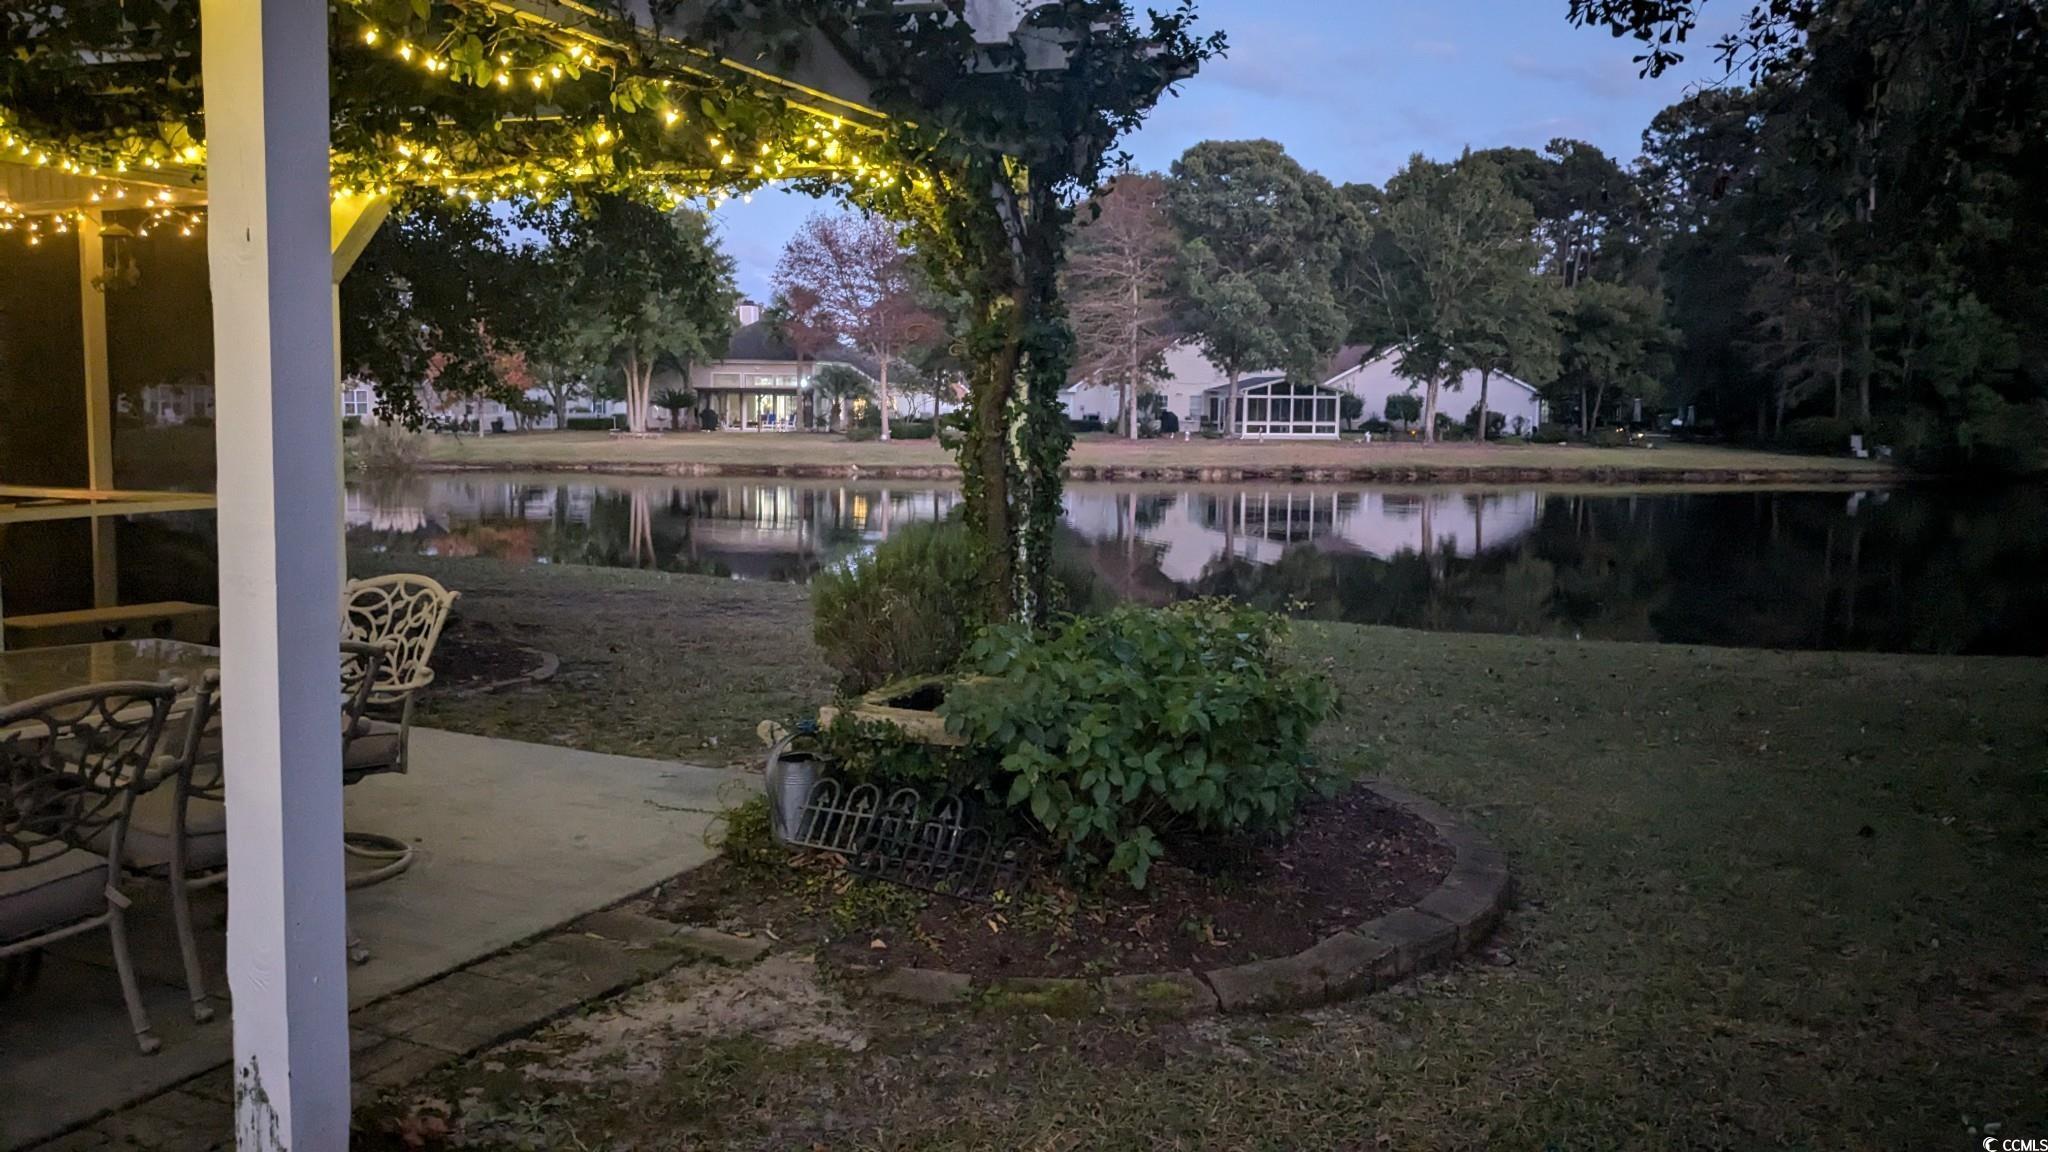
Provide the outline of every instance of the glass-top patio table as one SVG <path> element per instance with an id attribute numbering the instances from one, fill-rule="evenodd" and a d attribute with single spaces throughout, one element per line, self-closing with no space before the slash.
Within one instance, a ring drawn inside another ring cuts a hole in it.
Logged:
<path id="1" fill-rule="evenodd" d="M 117 681 L 182 682 L 188 686 L 197 686 L 203 673 L 219 668 L 218 648 L 173 640 L 151 638 L 0 652 L 0 706 L 73 687 Z"/>

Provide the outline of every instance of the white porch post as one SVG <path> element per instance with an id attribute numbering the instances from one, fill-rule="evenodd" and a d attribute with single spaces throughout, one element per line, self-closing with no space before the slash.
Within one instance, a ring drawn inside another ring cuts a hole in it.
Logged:
<path id="1" fill-rule="evenodd" d="M 238 1148 L 324 1152 L 347 1147 L 349 1095 L 338 692 L 339 496 L 334 416 L 329 217 L 327 7 L 324 0 L 201 0 L 210 201 L 208 235 L 215 328 L 223 684 L 230 857 L 234 875 L 229 928 Z"/>

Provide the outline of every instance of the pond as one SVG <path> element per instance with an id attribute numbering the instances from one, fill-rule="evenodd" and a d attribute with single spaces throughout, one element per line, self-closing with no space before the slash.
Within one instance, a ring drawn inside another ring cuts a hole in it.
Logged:
<path id="1" fill-rule="evenodd" d="M 1062 564 L 1086 567 L 1105 596 L 1155 604 L 1213 594 L 1314 617 L 1416 628 L 1730 646 L 2025 655 L 2048 655 L 2048 488 L 2020 487 L 1966 494 L 1932 487 L 1887 491 L 1726 491 L 1245 485 L 1071 485 L 1067 495 Z M 799 583 L 885 538 L 896 526 L 950 515 L 961 503 L 957 489 L 922 482 L 876 483 L 476 474 L 434 474 L 352 486 L 347 511 L 350 547 L 395 553 L 627 567 Z"/>

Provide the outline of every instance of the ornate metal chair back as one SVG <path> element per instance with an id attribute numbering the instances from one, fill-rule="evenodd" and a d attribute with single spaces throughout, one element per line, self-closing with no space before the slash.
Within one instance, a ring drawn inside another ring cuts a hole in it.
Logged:
<path id="1" fill-rule="evenodd" d="M 454 602 L 459 596 L 429 577 L 409 573 L 349 581 L 345 594 L 343 638 L 348 641 L 373 644 L 385 648 L 385 656 L 369 695 L 369 702 L 378 706 L 394 703 L 432 682 L 431 657 Z"/>
<path id="2" fill-rule="evenodd" d="M 218 671 L 210 670 L 202 675 L 199 685 L 192 694 L 188 722 L 181 739 L 177 741 L 175 768 L 184 782 L 185 795 L 220 802 L 225 799 L 220 677 Z"/>
<path id="3" fill-rule="evenodd" d="M 343 730 L 345 736 L 360 733 L 372 692 L 386 663 L 386 648 L 377 644 L 346 640 L 341 643 L 340 683 Z"/>
<path id="4" fill-rule="evenodd" d="M 26 868 L 75 848 L 88 850 L 104 834 L 111 874 L 118 874 L 125 825 L 136 796 L 159 779 L 153 764 L 169 710 L 183 686 L 138 682 L 114 682 L 65 690 L 0 707 L 0 872 Z"/>

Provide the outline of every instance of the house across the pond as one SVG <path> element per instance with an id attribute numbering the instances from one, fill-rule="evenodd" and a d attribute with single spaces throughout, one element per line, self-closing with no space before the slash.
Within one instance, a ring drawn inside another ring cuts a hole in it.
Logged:
<path id="1" fill-rule="evenodd" d="M 1421 395 L 1420 386 L 1395 373 L 1398 349 L 1372 350 L 1360 345 L 1339 350 L 1325 385 L 1360 397 L 1364 404 L 1362 419 L 1386 419 L 1386 400 L 1397 394 Z M 1501 415 L 1506 433 L 1521 434 L 1544 422 L 1544 401 L 1535 387 L 1511 375 L 1495 371 L 1486 385 L 1488 413 Z M 1468 371 L 1442 387 L 1439 396 L 1440 412 L 1465 421 L 1479 402 L 1481 386 L 1480 372 Z"/>
<path id="2" fill-rule="evenodd" d="M 1315 383 L 1301 383 L 1274 371 L 1251 373 L 1238 381 L 1238 434 L 1249 439 L 1336 439 L 1349 424 L 1342 418 L 1343 395 L 1357 395 L 1364 405 L 1358 422 L 1385 419 L 1386 400 L 1395 394 L 1419 394 L 1418 385 L 1395 374 L 1396 350 L 1354 345 L 1338 350 Z M 1151 385 L 1165 411 L 1173 413 L 1184 431 L 1221 428 L 1230 390 L 1226 376 L 1206 359 L 1198 343 L 1184 340 L 1164 353 L 1164 374 Z M 1488 411 L 1503 416 L 1509 432 L 1531 428 L 1542 421 L 1543 403 L 1535 388 L 1505 373 L 1494 373 L 1488 385 Z M 1118 418 L 1119 391 L 1115 386 L 1083 382 L 1066 387 L 1060 395 L 1070 419 L 1098 419 L 1107 427 Z M 1440 392 L 1440 407 L 1444 412 L 1462 420 L 1479 401 L 1479 373 L 1468 372 Z"/>
<path id="3" fill-rule="evenodd" d="M 744 300 L 738 305 L 738 327 L 731 337 L 724 360 L 691 366 L 689 386 L 698 396 L 698 407 L 716 412 L 721 429 L 794 430 L 827 424 L 831 413 L 814 408 L 811 395 L 812 380 L 821 363 L 846 363 L 873 381 L 878 374 L 873 362 L 847 348 L 834 348 L 800 362 L 794 350 L 763 316 L 760 305 Z"/>

